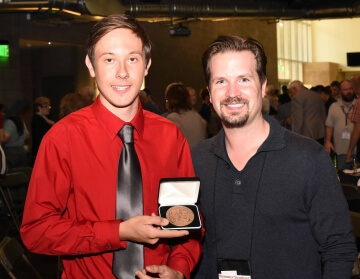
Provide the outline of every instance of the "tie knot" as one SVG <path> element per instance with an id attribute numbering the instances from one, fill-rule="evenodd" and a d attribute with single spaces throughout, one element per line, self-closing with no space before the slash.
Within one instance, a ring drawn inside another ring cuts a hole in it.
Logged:
<path id="1" fill-rule="evenodd" d="M 123 143 L 133 143 L 133 131 L 134 127 L 131 125 L 124 125 L 119 132 L 119 135 Z"/>

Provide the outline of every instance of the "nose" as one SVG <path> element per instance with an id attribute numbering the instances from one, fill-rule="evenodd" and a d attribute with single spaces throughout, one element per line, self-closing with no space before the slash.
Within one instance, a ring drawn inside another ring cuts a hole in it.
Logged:
<path id="1" fill-rule="evenodd" d="M 228 97 L 232 97 L 239 96 L 243 95 L 241 93 L 240 86 L 235 82 L 229 82 L 228 85 L 226 95 Z"/>
<path id="2" fill-rule="evenodd" d="M 127 70 L 126 63 L 122 62 L 121 63 L 120 62 L 116 73 L 116 77 L 118 78 L 125 79 L 129 77 L 128 71 Z"/>

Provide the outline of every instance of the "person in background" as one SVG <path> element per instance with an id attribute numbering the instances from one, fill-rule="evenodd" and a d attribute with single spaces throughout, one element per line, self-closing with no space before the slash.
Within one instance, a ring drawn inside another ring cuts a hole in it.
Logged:
<path id="1" fill-rule="evenodd" d="M 197 100 L 197 95 L 196 90 L 192 87 L 188 86 L 186 87 L 189 93 L 190 99 L 190 104 L 192 109 L 195 110 L 196 110 Z"/>
<path id="2" fill-rule="evenodd" d="M 78 94 L 74 93 L 69 93 L 62 97 L 62 98 L 60 102 L 59 116 L 59 120 L 60 119 L 75 111 L 76 111 L 88 105 L 88 103 L 83 97 Z"/>
<path id="3" fill-rule="evenodd" d="M 33 117 L 31 122 L 32 140 L 32 147 L 31 151 L 33 160 L 35 160 L 39 147 L 43 137 L 47 132 L 54 124 L 55 122 L 48 118 L 51 108 L 50 99 L 46 97 L 42 96 L 35 99 L 34 105 L 35 113 Z"/>
<path id="4" fill-rule="evenodd" d="M 340 83 L 338 81 L 334 80 L 335 81 L 331 82 L 330 86 L 332 97 L 336 100 L 338 100 L 340 97 Z"/>
<path id="5" fill-rule="evenodd" d="M 326 119 L 326 133 L 324 147 L 328 153 L 335 152 L 337 155 L 338 164 L 338 168 L 341 169 L 352 168 L 352 166 L 346 163 L 346 153 L 348 148 L 351 135 L 353 128 L 353 123 L 350 121 L 349 116 L 353 108 L 356 101 L 354 91 L 350 80 L 344 80 L 340 82 L 341 98 L 336 102 L 331 105 L 329 111 L 328 115 Z M 355 154 L 353 151 L 352 158 L 355 158 Z"/>
<path id="6" fill-rule="evenodd" d="M 205 120 L 200 116 L 198 112 L 192 110 L 190 102 L 190 98 L 189 93 L 186 87 L 181 83 L 171 83 L 166 87 L 165 91 L 165 95 L 168 101 L 168 105 L 169 113 L 166 117 L 173 122 L 178 126 L 182 133 L 188 141 L 190 147 L 194 146 L 197 143 L 207 138 L 207 124 Z"/>
<path id="7" fill-rule="evenodd" d="M 201 237 L 204 231 L 190 234 L 188 230 L 161 230 L 159 227 L 169 225 L 169 220 L 158 216 L 158 196 L 160 179 L 165 178 L 194 177 L 194 172 L 189 147 L 186 140 L 177 126 L 163 117 L 142 109 L 139 99 L 139 91 L 151 64 L 151 42 L 145 30 L 138 21 L 127 15 L 115 14 L 104 18 L 96 23 L 91 30 L 86 42 L 87 52 L 85 62 L 90 74 L 95 80 L 100 93 L 93 104 L 72 113 L 58 121 L 43 138 L 33 170 L 27 196 L 22 223 L 20 230 L 23 243 L 31 252 L 61 256 L 64 270 L 61 278 L 115 278 L 112 268 L 119 268 L 121 272 L 130 264 L 125 261 L 114 261 L 114 252 L 126 253 L 130 243 L 137 243 L 143 252 L 143 258 L 133 260 L 139 266 L 120 278 L 172 278 L 177 279 L 190 277 L 190 273 L 198 262 L 201 252 Z M 143 214 L 126 218 L 116 217 L 117 208 L 124 211 L 128 200 L 123 191 L 118 191 L 118 171 L 133 171 L 124 168 L 118 161 L 124 145 L 119 135 L 125 125 L 132 126 L 134 131 L 133 142 L 140 164 L 142 185 L 142 204 Z M 116 201 L 123 198 L 124 208 Z M 173 239 L 170 248 L 169 239 Z"/>
<path id="8" fill-rule="evenodd" d="M 157 105 L 151 101 L 150 101 L 146 92 L 147 91 L 141 90 L 140 90 L 139 94 L 139 98 L 141 102 L 143 110 L 144 109 L 150 111 L 159 115 L 161 115 L 161 111 Z"/>
<path id="9" fill-rule="evenodd" d="M 90 86 L 85 86 L 81 88 L 78 93 L 84 99 L 87 104 L 88 105 L 92 104 L 95 96 L 95 92 L 93 88 Z"/>
<path id="10" fill-rule="evenodd" d="M 201 187 L 199 199 L 206 229 L 202 258 L 198 269 L 193 278 L 198 279 L 214 279 L 231 274 L 235 278 L 237 271 L 243 268 L 252 279 L 274 278 L 287 279 L 350 278 L 357 253 L 347 204 L 330 157 L 321 144 L 283 128 L 273 117 L 260 114 L 267 81 L 266 72 L 266 57 L 262 45 L 254 39 L 234 36 L 219 36 L 205 51 L 202 57 L 203 70 L 214 109 L 221 118 L 223 128 L 215 137 L 201 142 L 191 149 L 196 176 L 200 179 Z"/>
<path id="11" fill-rule="evenodd" d="M 360 107 L 360 98 L 357 98 L 357 100 L 353 109 L 349 116 L 354 125 L 353 130 L 351 134 L 349 145 L 346 154 L 346 161 L 347 163 L 351 163 L 352 159 L 352 154 L 355 147 L 356 145 L 357 147 L 357 157 L 356 159 L 359 163 L 360 159 Z M 360 74 L 355 74 L 351 79 L 352 85 L 354 86 L 355 84 L 355 94 L 357 94 L 357 88 L 358 84 L 360 89 Z"/>
<path id="12" fill-rule="evenodd" d="M 337 101 L 337 100 L 334 99 L 331 94 L 331 91 L 330 87 L 327 88 L 322 85 L 319 85 L 315 86 L 315 91 L 319 93 L 324 103 L 325 107 L 326 115 L 328 115 L 329 109 L 331 105 Z M 340 98 L 341 100 L 341 95 Z"/>
<path id="13" fill-rule="evenodd" d="M 356 73 L 358 74 L 353 75 L 351 79 L 352 85 L 353 88 L 356 96 L 358 99 L 360 96 L 360 73 Z"/>
<path id="14" fill-rule="evenodd" d="M 271 84 L 268 84 L 266 87 L 266 93 L 264 99 L 267 99 L 269 104 L 269 112 L 268 114 L 276 118 L 277 116 L 278 105 L 278 101 L 277 97 L 275 93 L 276 93 L 275 87 Z"/>
<path id="15" fill-rule="evenodd" d="M 200 91 L 200 95 L 203 101 L 202 106 L 199 113 L 207 122 L 207 129 L 208 133 L 207 137 L 209 138 L 215 136 L 221 128 L 221 124 L 220 120 L 218 116 L 213 109 L 210 100 L 209 92 L 207 88 L 202 88 Z"/>
<path id="16" fill-rule="evenodd" d="M 286 93 L 284 93 L 280 95 L 278 99 L 278 104 L 277 119 L 282 126 L 290 130 L 292 130 L 291 123 L 292 123 L 291 114 L 291 100 L 288 94 Z"/>
<path id="17" fill-rule="evenodd" d="M 202 88 L 200 91 L 200 95 L 202 102 L 201 108 L 200 108 L 199 112 L 200 114 L 206 121 L 208 123 L 210 122 L 211 114 L 211 106 L 209 93 L 207 89 L 206 88 Z"/>
<path id="18" fill-rule="evenodd" d="M 324 145 L 325 129 L 325 124 L 326 116 L 325 107 L 323 101 L 318 93 L 308 89 L 304 86 L 302 82 L 295 80 L 290 83 L 289 88 L 289 94 L 291 98 L 292 130 L 297 133 L 301 135 L 306 136 L 313 139 Z"/>
<path id="19" fill-rule="evenodd" d="M 25 148 L 25 141 L 29 139 L 30 134 L 22 117 L 22 114 L 25 109 L 29 107 L 29 102 L 27 98 L 23 97 L 14 101 L 9 107 L 5 115 L 4 120 L 4 124 L 3 147 L 6 157 L 7 162 L 10 169 L 18 167 L 29 166 L 29 159 L 28 152 Z"/>
<path id="20" fill-rule="evenodd" d="M 157 106 L 158 108 L 161 112 L 161 114 L 165 113 L 166 109 L 165 111 L 164 105 L 163 107 L 160 103 L 155 102 L 152 98 L 152 92 L 149 87 L 146 87 L 142 90 L 146 92 L 147 98 L 150 102 Z"/>

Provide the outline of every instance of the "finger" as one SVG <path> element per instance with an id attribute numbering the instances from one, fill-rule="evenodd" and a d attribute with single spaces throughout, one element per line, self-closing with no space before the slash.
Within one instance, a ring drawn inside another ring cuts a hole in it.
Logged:
<path id="1" fill-rule="evenodd" d="M 146 271 L 144 270 L 140 271 L 138 269 L 135 273 L 136 277 L 140 279 L 144 279 L 149 277 L 146 275 Z"/>
<path id="2" fill-rule="evenodd" d="M 185 230 L 159 230 L 157 233 L 157 237 L 160 238 L 172 238 L 181 237 L 189 235 L 189 231 Z"/>
<path id="3" fill-rule="evenodd" d="M 169 224 L 169 221 L 165 218 L 163 218 L 159 216 L 156 216 L 153 212 L 151 216 L 148 216 L 148 221 L 147 219 L 148 224 L 154 225 L 157 226 L 165 226 Z"/>
<path id="4" fill-rule="evenodd" d="M 168 267 L 164 265 L 150 265 L 152 266 L 147 266 L 145 267 L 146 271 L 151 272 L 149 273 L 160 274 L 166 272 L 168 269 Z"/>

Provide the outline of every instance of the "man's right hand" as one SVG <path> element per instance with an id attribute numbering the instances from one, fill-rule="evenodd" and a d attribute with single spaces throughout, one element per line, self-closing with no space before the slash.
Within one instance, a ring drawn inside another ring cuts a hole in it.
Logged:
<path id="1" fill-rule="evenodd" d="M 171 238 L 182 237 L 187 235 L 190 233 L 186 230 L 161 230 L 159 226 L 164 226 L 168 225 L 169 221 L 165 218 L 158 216 L 156 216 L 153 212 L 152 216 L 134 216 L 127 220 L 120 223 L 119 228 L 119 232 L 120 240 L 124 241 L 128 241 L 142 243 L 154 244 L 158 242 L 162 238 Z"/>

